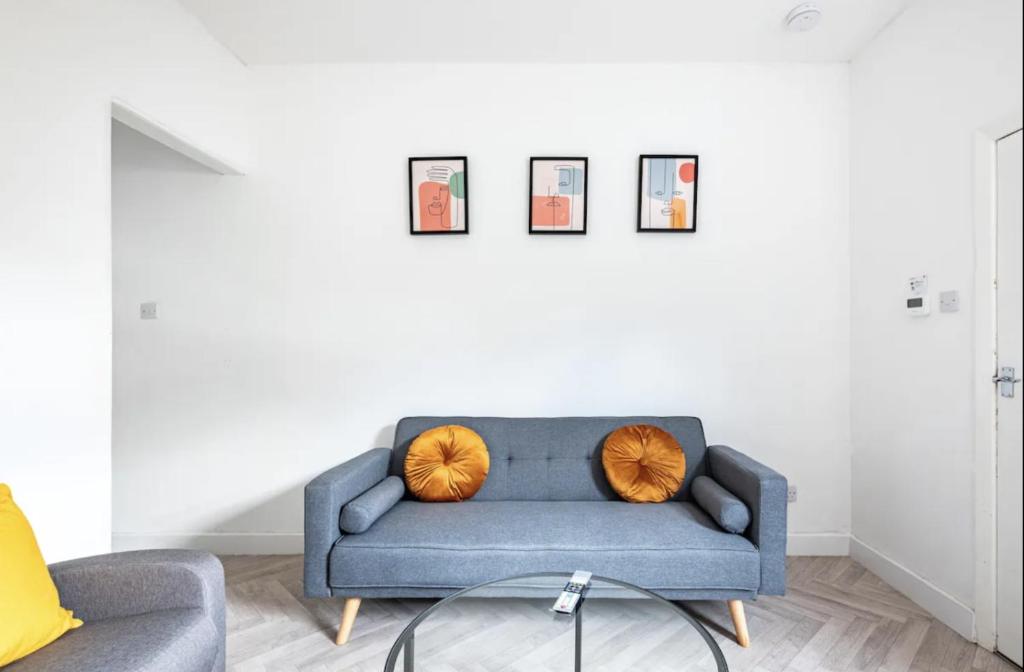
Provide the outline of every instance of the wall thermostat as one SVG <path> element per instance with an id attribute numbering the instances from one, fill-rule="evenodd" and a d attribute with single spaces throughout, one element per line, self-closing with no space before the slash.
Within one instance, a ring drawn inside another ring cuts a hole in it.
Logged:
<path id="1" fill-rule="evenodd" d="M 908 314 L 915 317 L 922 316 L 926 316 L 930 314 L 930 309 L 928 293 L 928 279 L 927 275 L 920 275 L 909 278 L 908 285 L 908 293 L 906 299 L 906 307 Z"/>
<path id="2" fill-rule="evenodd" d="M 928 298 L 927 296 L 918 296 L 914 297 L 907 297 L 906 302 L 907 312 L 912 316 L 926 316 L 930 314 L 930 308 Z"/>

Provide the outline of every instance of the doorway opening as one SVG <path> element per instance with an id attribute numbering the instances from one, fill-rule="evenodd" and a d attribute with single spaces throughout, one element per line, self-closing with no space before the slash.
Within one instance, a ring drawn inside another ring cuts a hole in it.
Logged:
<path id="1" fill-rule="evenodd" d="M 189 368 L 182 362 L 194 363 L 197 346 L 185 349 L 180 330 L 194 327 L 185 319 L 168 320 L 175 303 L 161 300 L 181 296 L 174 278 L 193 276 L 202 243 L 195 232 L 210 223 L 195 216 L 182 204 L 197 204 L 202 197 L 222 193 L 224 174 L 241 175 L 238 170 L 125 104 L 114 101 L 111 116 L 111 238 L 113 355 L 112 362 L 112 444 L 111 448 L 112 550 L 117 551 L 145 548 L 190 547 L 196 544 L 180 531 L 203 528 L 183 524 L 180 509 L 181 493 L 200 474 L 193 456 L 183 454 L 181 446 L 190 444 L 181 435 L 189 425 L 181 421 L 182 408 L 189 400 L 181 392 Z"/>

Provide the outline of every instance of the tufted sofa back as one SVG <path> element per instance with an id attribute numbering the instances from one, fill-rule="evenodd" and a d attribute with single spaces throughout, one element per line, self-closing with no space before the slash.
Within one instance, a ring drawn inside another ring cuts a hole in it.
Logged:
<path id="1" fill-rule="evenodd" d="M 422 432 L 430 428 L 447 424 L 463 425 L 476 431 L 487 444 L 490 457 L 490 470 L 487 480 L 474 500 L 527 500 L 574 501 L 614 500 L 619 498 L 606 481 L 601 461 L 601 448 L 607 435 L 619 427 L 634 424 L 650 424 L 668 431 L 680 442 L 686 457 L 686 474 L 683 486 L 674 499 L 688 500 L 691 480 L 705 472 L 706 443 L 700 419 L 692 417 L 584 417 L 538 418 L 457 417 L 429 416 L 403 418 L 397 425 L 390 474 L 404 475 L 404 460 L 412 441 Z"/>

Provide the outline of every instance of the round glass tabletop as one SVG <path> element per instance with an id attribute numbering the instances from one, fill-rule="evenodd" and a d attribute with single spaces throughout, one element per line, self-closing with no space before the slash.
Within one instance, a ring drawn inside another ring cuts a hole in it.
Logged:
<path id="1" fill-rule="evenodd" d="M 728 668 L 722 652 L 710 633 L 689 612 L 647 590 L 609 578 L 593 576 L 581 606 L 573 616 L 554 612 L 551 607 L 572 575 L 568 573 L 544 573 L 519 576 L 478 585 L 456 593 L 423 610 L 404 630 L 391 648 L 384 672 L 447 672 L 503 670 L 529 672 L 623 672 L 627 671 L 664 672 L 692 671 L 727 672 Z"/>

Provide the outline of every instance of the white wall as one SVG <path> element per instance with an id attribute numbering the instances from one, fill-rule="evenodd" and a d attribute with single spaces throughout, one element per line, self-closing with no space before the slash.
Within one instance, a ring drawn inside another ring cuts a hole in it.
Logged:
<path id="1" fill-rule="evenodd" d="M 240 551 L 295 548 L 302 525 L 301 487 L 311 476 L 372 446 L 390 443 L 394 422 L 407 414 L 693 414 L 703 417 L 710 441 L 731 443 L 786 473 L 801 491 L 790 518 L 796 550 L 842 550 L 849 523 L 848 79 L 845 65 L 437 66 L 365 65 L 262 68 L 257 160 L 245 179 L 214 177 L 119 135 L 115 177 L 115 545 L 129 547 L 167 541 Z M 694 235 L 635 234 L 637 154 L 675 151 L 701 154 L 699 232 Z M 587 237 L 526 236 L 527 159 L 532 154 L 589 155 L 591 172 Z M 407 156 L 467 153 L 472 233 L 468 236 L 411 237 L 408 232 Z M 159 320 L 138 320 L 138 303 L 158 300 Z"/>
<path id="2" fill-rule="evenodd" d="M 35 0 L 0 3 L 0 384 L 0 480 L 8 482 L 33 525 L 47 561 L 108 550 L 111 530 L 111 259 L 110 236 L 110 100 L 118 97 L 216 154 L 244 162 L 246 135 L 239 111 L 248 72 L 172 0 Z"/>
<path id="3" fill-rule="evenodd" d="M 1021 108 L 1021 3 L 1017 0 L 988 0 L 970 3 L 941 0 L 917 2 L 876 38 L 852 64 L 852 157 L 851 194 L 853 510 L 854 553 L 963 633 L 970 636 L 974 598 L 973 391 L 976 377 L 992 373 L 973 370 L 973 305 L 972 143 L 974 130 Z M 902 306 L 908 276 L 928 272 L 933 302 L 940 290 L 960 290 L 962 312 L 911 319 Z"/>

